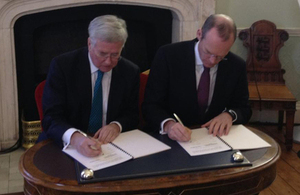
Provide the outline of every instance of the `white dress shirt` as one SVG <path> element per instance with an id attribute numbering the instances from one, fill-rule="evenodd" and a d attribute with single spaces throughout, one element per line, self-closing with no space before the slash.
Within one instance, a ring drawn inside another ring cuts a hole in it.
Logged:
<path id="1" fill-rule="evenodd" d="M 112 70 L 108 71 L 110 72 L 105 72 L 103 73 L 102 82 L 102 98 L 103 104 L 102 109 L 103 107 L 102 116 L 102 126 L 106 126 L 107 110 L 108 100 L 110 88 L 111 78 L 112 74 Z M 90 56 L 90 53 L 88 53 L 89 62 L 90 64 L 91 75 L 92 95 L 92 99 L 94 96 L 94 89 L 95 83 L 97 79 L 98 73 L 97 74 L 98 69 L 93 63 Z M 65 146 L 66 147 L 70 144 L 70 140 L 73 133 L 77 131 L 80 132 L 81 132 L 81 130 L 74 128 L 69 128 L 63 135 L 62 139 Z M 114 123 L 118 125 L 120 129 L 120 131 L 122 131 L 122 127 L 120 123 L 116 121 L 114 121 L 110 123 Z"/>
<path id="2" fill-rule="evenodd" d="M 202 74 L 204 70 L 203 63 L 200 57 L 198 49 L 199 41 L 198 41 L 195 46 L 194 51 L 195 49 L 195 61 L 196 67 L 195 65 L 196 81 L 196 91 L 198 88 L 199 82 Z M 217 63 L 214 67 L 210 68 L 210 83 L 209 94 L 208 105 L 207 110 L 209 107 L 213 96 L 216 79 L 217 75 L 218 65 Z"/>

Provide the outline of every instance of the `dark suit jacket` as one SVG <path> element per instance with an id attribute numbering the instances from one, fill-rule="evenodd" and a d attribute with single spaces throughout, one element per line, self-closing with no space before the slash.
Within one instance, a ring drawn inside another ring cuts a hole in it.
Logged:
<path id="1" fill-rule="evenodd" d="M 62 142 L 62 136 L 66 130 L 72 127 L 85 131 L 87 130 L 88 126 L 92 102 L 91 72 L 88 57 L 88 52 L 87 48 L 83 48 L 62 55 L 57 57 L 52 60 L 45 87 L 43 97 L 43 107 L 44 117 L 42 122 L 43 128 L 49 138 L 53 139 L 60 143 Z M 111 83 L 108 102 L 107 115 L 107 124 L 113 121 L 119 121 L 124 131 L 137 128 L 139 117 L 138 103 L 139 81 L 139 68 L 131 62 L 123 58 L 121 58 L 117 65 L 112 71 Z"/>
<path id="2" fill-rule="evenodd" d="M 177 43 L 164 46 L 159 49 L 152 64 L 150 73 L 145 92 L 145 97 L 143 105 L 143 112 L 145 119 L 148 124 L 148 129 L 155 130 L 160 129 L 160 123 L 167 118 L 174 118 L 173 113 L 178 114 L 185 126 L 191 126 L 203 124 L 221 113 L 225 108 L 232 109 L 237 113 L 238 117 L 236 123 L 247 123 L 250 118 L 252 113 L 248 103 L 249 96 L 245 61 L 231 52 L 226 56 L 227 60 L 222 60 L 219 64 L 213 97 L 209 109 L 206 113 L 204 120 L 200 120 L 199 109 L 197 101 L 196 79 L 195 70 L 195 60 L 194 47 L 197 39 L 194 40 Z"/>

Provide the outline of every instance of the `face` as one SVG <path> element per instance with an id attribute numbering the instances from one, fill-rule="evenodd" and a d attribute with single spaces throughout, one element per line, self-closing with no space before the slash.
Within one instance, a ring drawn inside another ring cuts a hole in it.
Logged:
<path id="1" fill-rule="evenodd" d="M 226 56 L 234 42 L 234 39 L 233 34 L 227 41 L 223 41 L 218 35 L 216 28 L 212 28 L 211 30 L 206 33 L 205 38 L 201 40 L 202 34 L 201 29 L 199 29 L 197 33 L 197 38 L 202 41 L 200 41 L 198 48 L 199 54 L 203 63 L 204 67 L 211 68 L 217 64 Z"/>
<path id="2" fill-rule="evenodd" d="M 114 68 L 117 64 L 120 58 L 120 56 L 124 43 L 122 42 L 112 42 L 114 43 L 102 41 L 97 41 L 95 45 L 92 45 L 91 40 L 89 37 L 88 42 L 88 46 L 92 62 L 93 62 L 95 66 L 103 72 L 107 72 Z"/>

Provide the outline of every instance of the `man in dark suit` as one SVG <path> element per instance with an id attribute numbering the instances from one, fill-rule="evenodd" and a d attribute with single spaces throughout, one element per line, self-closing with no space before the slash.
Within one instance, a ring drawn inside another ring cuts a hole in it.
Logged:
<path id="1" fill-rule="evenodd" d="M 147 128 L 153 130 L 160 129 L 160 134 L 167 134 L 171 139 L 181 141 L 190 141 L 191 131 L 188 127 L 199 125 L 209 128 L 209 133 L 220 136 L 228 134 L 233 122 L 237 124 L 247 123 L 250 118 L 252 113 L 248 103 L 249 97 L 245 61 L 229 51 L 236 38 L 236 27 L 232 19 L 225 15 L 211 15 L 205 22 L 202 28 L 197 30 L 197 39 L 172 44 L 161 47 L 157 53 L 152 65 L 145 93 L 145 97 L 143 105 L 143 114 L 148 124 Z M 176 113 L 180 117 L 183 124 L 177 123 L 172 113 Z M 205 71 L 207 76 L 203 76 Z"/>
<path id="2" fill-rule="evenodd" d="M 89 29 L 88 48 L 79 49 L 56 57 L 52 60 L 45 87 L 43 97 L 43 107 L 44 117 L 42 122 L 43 128 L 48 138 L 54 139 L 57 143 L 64 143 L 65 146 L 71 145 L 84 155 L 89 156 L 98 156 L 101 152 L 101 144 L 111 142 L 123 131 L 137 128 L 139 118 L 138 109 L 139 68 L 133 63 L 120 56 L 123 47 L 127 38 L 126 24 L 124 20 L 111 15 L 104 15 L 96 18 L 90 22 Z M 95 127 L 91 125 L 92 115 L 92 111 L 95 107 L 95 100 L 99 97 L 103 98 L 98 104 L 99 108 L 97 114 L 100 109 L 100 114 L 96 119 L 95 123 L 101 123 Z M 87 136 L 86 133 L 94 135 L 93 139 Z M 95 83 L 98 78 L 99 77 L 100 84 Z M 100 91 L 100 96 L 94 95 Z M 99 86 L 99 91 L 95 91 Z"/>

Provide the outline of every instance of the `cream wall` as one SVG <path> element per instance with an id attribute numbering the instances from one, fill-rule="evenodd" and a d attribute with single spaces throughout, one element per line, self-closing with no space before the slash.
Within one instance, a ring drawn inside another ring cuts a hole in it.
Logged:
<path id="1" fill-rule="evenodd" d="M 279 55 L 282 66 L 282 68 L 286 70 L 284 77 L 286 84 L 298 101 L 300 100 L 300 9 L 298 0 L 234 0 L 216 0 L 216 13 L 223 13 L 232 17 L 235 21 L 238 29 L 248 28 L 255 22 L 262 19 L 268 20 L 274 23 L 280 29 L 284 29 L 288 31 L 290 35 L 290 37 L 284 44 L 280 51 Z M 245 59 L 247 51 L 238 38 L 232 50 L 233 51 Z"/>
<path id="2" fill-rule="evenodd" d="M 289 33 L 290 37 L 284 44 L 279 53 L 279 57 L 281 62 L 282 68 L 286 70 L 284 77 L 286 84 L 298 101 L 297 106 L 297 112 L 295 118 L 295 122 L 299 124 L 300 122 L 300 55 L 300 0 L 216 0 L 216 13 L 221 13 L 229 15 L 235 20 L 238 30 L 248 28 L 255 22 L 262 19 L 265 19 L 275 23 L 278 29 L 284 29 Z M 277 122 L 277 112 L 254 112 L 251 121 L 273 122 Z M 247 51 L 238 38 L 231 50 L 242 57 L 246 60 Z"/>
<path id="3" fill-rule="evenodd" d="M 266 19 L 272 21 L 276 24 L 278 28 L 300 28 L 300 12 L 299 5 L 297 0 L 216 0 L 216 13 L 220 13 L 229 14 L 235 21 L 239 29 L 240 28 L 248 28 L 253 23 L 258 20 L 262 19 Z"/>

